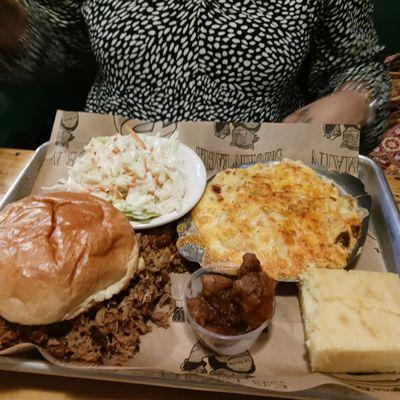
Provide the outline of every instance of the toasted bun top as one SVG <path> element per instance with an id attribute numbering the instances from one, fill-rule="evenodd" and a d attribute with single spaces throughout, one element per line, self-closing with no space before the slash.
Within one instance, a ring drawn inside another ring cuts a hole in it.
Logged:
<path id="1" fill-rule="evenodd" d="M 31 196 L 10 204 L 0 213 L 0 315 L 9 321 L 29 325 L 41 325 L 72 318 L 84 311 L 96 303 L 109 298 L 126 287 L 138 266 L 139 258 L 138 244 L 131 225 L 122 213 L 106 202 L 89 194 L 65 192 L 60 192 L 41 196 Z"/>

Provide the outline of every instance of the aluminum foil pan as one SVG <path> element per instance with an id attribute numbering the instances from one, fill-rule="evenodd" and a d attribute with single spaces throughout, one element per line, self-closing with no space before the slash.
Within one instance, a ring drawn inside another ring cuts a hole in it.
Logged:
<path id="1" fill-rule="evenodd" d="M 370 195 L 365 191 L 365 187 L 361 180 L 351 175 L 330 170 L 317 166 L 310 166 L 320 177 L 329 179 L 334 182 L 341 195 L 349 195 L 353 197 L 357 200 L 358 207 L 368 210 L 368 215 L 362 220 L 360 236 L 349 257 L 345 269 L 352 269 L 356 264 L 360 255 L 367 236 L 371 206 L 372 201 Z M 189 261 L 197 263 L 203 267 L 209 267 L 215 265 L 204 265 L 205 255 L 205 248 L 201 246 L 199 239 L 200 236 L 193 222 L 190 214 L 187 214 L 180 222 L 177 227 L 178 237 L 186 239 L 181 243 L 178 242 L 178 250 L 181 255 Z M 229 265 L 219 266 L 225 274 L 236 274 L 237 266 Z M 298 282 L 298 279 L 285 279 L 277 279 L 283 282 Z M 254 163 L 237 166 L 239 168 L 247 168 L 255 164 Z M 209 177 L 208 182 L 212 181 L 215 175 Z M 272 165 L 278 162 L 269 162 L 264 164 Z"/>

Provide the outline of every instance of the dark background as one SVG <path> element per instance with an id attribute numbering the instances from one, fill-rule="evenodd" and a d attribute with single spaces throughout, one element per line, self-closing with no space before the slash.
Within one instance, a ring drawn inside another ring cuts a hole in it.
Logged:
<path id="1" fill-rule="evenodd" d="M 8 87 L 0 86 L 0 147 L 28 148 L 34 149 L 49 138 L 56 109 L 75 110 L 83 110 L 86 96 L 94 76 L 94 66 L 87 66 L 87 68 L 73 71 L 57 80 L 57 82 L 49 80 L 44 83 L 22 87 Z M 386 47 L 385 54 L 389 55 L 400 52 L 400 0 L 373 0 L 375 7 L 375 23 L 381 42 Z"/>
<path id="2" fill-rule="evenodd" d="M 373 0 L 375 11 L 375 23 L 377 31 L 382 43 L 386 46 L 388 54 L 392 54 L 400 52 L 400 0 Z"/>

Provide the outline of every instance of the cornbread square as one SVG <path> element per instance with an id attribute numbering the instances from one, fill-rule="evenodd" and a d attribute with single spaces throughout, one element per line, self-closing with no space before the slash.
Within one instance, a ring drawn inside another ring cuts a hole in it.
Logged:
<path id="1" fill-rule="evenodd" d="M 312 268 L 300 275 L 300 300 L 305 330 L 306 340 L 312 371 L 335 373 L 341 373 L 400 372 L 400 279 L 398 275 L 390 273 L 336 270 Z"/>

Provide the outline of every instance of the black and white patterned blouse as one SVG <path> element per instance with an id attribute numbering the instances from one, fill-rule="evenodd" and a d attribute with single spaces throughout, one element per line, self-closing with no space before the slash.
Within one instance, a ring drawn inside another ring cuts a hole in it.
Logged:
<path id="1" fill-rule="evenodd" d="M 12 79 L 22 81 L 47 77 L 84 60 L 88 53 L 93 52 L 99 67 L 98 75 L 87 100 L 87 110 L 100 113 L 111 113 L 146 120 L 204 120 L 253 122 L 279 121 L 305 103 L 330 93 L 345 81 L 354 80 L 365 82 L 379 101 L 376 122 L 364 132 L 362 151 L 373 148 L 384 129 L 389 85 L 385 69 L 379 55 L 381 51 L 372 22 L 372 6 L 369 0 L 107 0 L 21 0 L 30 12 L 30 23 L 28 31 L 22 42 L 23 50 L 16 57 L 0 56 L 0 80 Z"/>

